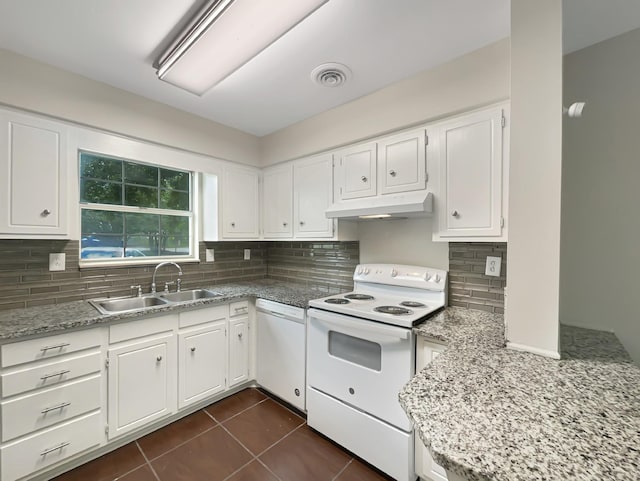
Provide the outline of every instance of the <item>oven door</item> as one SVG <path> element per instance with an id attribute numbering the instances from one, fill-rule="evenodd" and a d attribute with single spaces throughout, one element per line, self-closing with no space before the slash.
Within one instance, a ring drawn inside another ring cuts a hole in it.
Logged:
<path id="1" fill-rule="evenodd" d="M 322 392 L 408 432 L 411 430 L 411 423 L 399 404 L 398 394 L 401 389 L 414 375 L 415 340 L 412 330 L 311 308 L 308 312 L 309 325 L 308 340 L 308 385 Z"/>

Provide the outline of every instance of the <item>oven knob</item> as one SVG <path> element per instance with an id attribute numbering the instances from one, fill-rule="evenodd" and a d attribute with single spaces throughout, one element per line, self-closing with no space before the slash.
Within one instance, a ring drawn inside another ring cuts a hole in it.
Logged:
<path id="1" fill-rule="evenodd" d="M 429 280 L 431 277 L 429 273 L 425 273 L 424 275 L 424 279 L 425 281 L 429 281 Z"/>
<path id="2" fill-rule="evenodd" d="M 362 274 L 363 270 L 363 269 L 359 267 L 357 270 L 357 274 L 360 274 L 358 275 Z"/>
<path id="3" fill-rule="evenodd" d="M 355 394 L 355 390 L 354 389 L 350 387 L 349 390 L 348 390 L 351 395 Z"/>
<path id="4" fill-rule="evenodd" d="M 441 279 L 441 278 L 437 273 L 434 278 L 434 281 L 437 283 L 439 283 Z"/>
<path id="5" fill-rule="evenodd" d="M 391 273 L 391 277 L 395 278 L 397 276 L 398 272 L 394 269 L 392 269 Z"/>
<path id="6" fill-rule="evenodd" d="M 370 271 L 368 268 L 365 268 L 364 273 L 364 275 L 368 275 Z"/>

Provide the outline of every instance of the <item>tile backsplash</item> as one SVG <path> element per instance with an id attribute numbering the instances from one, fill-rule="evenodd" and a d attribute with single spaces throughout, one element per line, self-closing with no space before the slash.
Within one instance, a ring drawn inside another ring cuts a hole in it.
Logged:
<path id="1" fill-rule="evenodd" d="M 504 314 L 504 290 L 506 286 L 507 274 L 507 243 L 466 243 L 450 242 L 449 247 L 449 305 Z M 502 257 L 501 274 L 498 278 L 484 275 L 487 256 Z"/>
<path id="2" fill-rule="evenodd" d="M 0 310 L 52 304 L 110 296 L 124 296 L 132 293 L 130 286 L 140 284 L 145 292 L 149 292 L 154 266 L 103 267 L 79 269 L 79 241 L 47 240 L 0 240 Z M 316 286 L 331 292 L 350 289 L 353 270 L 358 263 L 359 253 L 358 242 L 207 242 L 199 245 L 201 259 L 205 259 L 204 247 L 215 249 L 215 262 L 181 263 L 183 288 L 203 287 L 228 282 L 259 279 L 269 277 Z M 49 272 L 49 253 L 64 252 L 66 256 L 66 271 Z M 166 281 L 175 280 L 177 276 L 174 269 L 168 267 L 158 271 L 157 283 L 160 290 Z M 251 260 L 243 260 L 244 248 L 251 248 Z"/>

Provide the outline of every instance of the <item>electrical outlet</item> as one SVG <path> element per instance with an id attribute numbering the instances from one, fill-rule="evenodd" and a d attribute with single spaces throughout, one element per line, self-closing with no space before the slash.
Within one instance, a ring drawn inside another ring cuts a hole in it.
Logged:
<path id="1" fill-rule="evenodd" d="M 251 253 L 250 249 L 244 249 L 244 260 L 250 260 L 250 253 Z"/>
<path id="2" fill-rule="evenodd" d="M 49 253 L 49 271 L 64 271 L 65 269 L 66 257 L 66 253 Z"/>
<path id="3" fill-rule="evenodd" d="M 206 262 L 213 262 L 215 261 L 214 250 L 213 248 L 207 248 L 205 252 L 206 252 Z"/>
<path id="4" fill-rule="evenodd" d="M 499 277 L 501 269 L 501 257 L 487 256 L 486 261 L 485 275 Z"/>

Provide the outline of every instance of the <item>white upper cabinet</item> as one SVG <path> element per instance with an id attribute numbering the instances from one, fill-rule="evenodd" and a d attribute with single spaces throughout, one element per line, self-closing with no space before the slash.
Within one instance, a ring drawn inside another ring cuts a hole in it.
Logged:
<path id="1" fill-rule="evenodd" d="M 437 196 L 438 229 L 434 234 L 434 240 L 464 241 L 477 240 L 506 240 L 506 230 L 505 226 L 507 191 L 507 175 L 508 163 L 505 159 L 505 139 L 506 109 L 497 107 L 462 116 L 437 125 L 438 137 L 439 162 L 437 166 L 439 185 Z"/>
<path id="2" fill-rule="evenodd" d="M 335 167 L 335 172 L 334 177 L 337 191 L 335 196 L 343 200 L 373 196 L 377 194 L 377 147 L 376 143 L 368 143 L 346 148 L 334 153 Z"/>
<path id="3" fill-rule="evenodd" d="M 0 236 L 7 237 L 13 235 L 59 238 L 67 235 L 66 211 L 67 171 L 67 129 L 65 125 L 31 116 L 0 110 L 0 182 L 2 197 L 0 204 Z"/>
<path id="4" fill-rule="evenodd" d="M 331 238 L 334 234 L 334 221 L 326 218 L 325 211 L 331 205 L 333 196 L 333 168 L 332 164 L 333 160 L 331 154 L 323 154 L 309 158 L 294 162 L 294 236 L 300 238 Z"/>
<path id="5" fill-rule="evenodd" d="M 259 235 L 259 170 L 248 168 L 226 166 L 223 171 L 222 194 L 222 226 L 221 230 L 223 238 L 234 239 L 257 239 Z"/>
<path id="6" fill-rule="evenodd" d="M 264 238 L 291 238 L 293 235 L 293 168 L 291 163 L 268 168 L 263 171 L 263 200 L 262 204 L 263 214 L 263 228 Z"/>
<path id="7" fill-rule="evenodd" d="M 387 194 L 426 189 L 426 134 L 424 128 L 416 131 L 407 132 L 378 140 L 379 181 L 381 194 Z"/>

